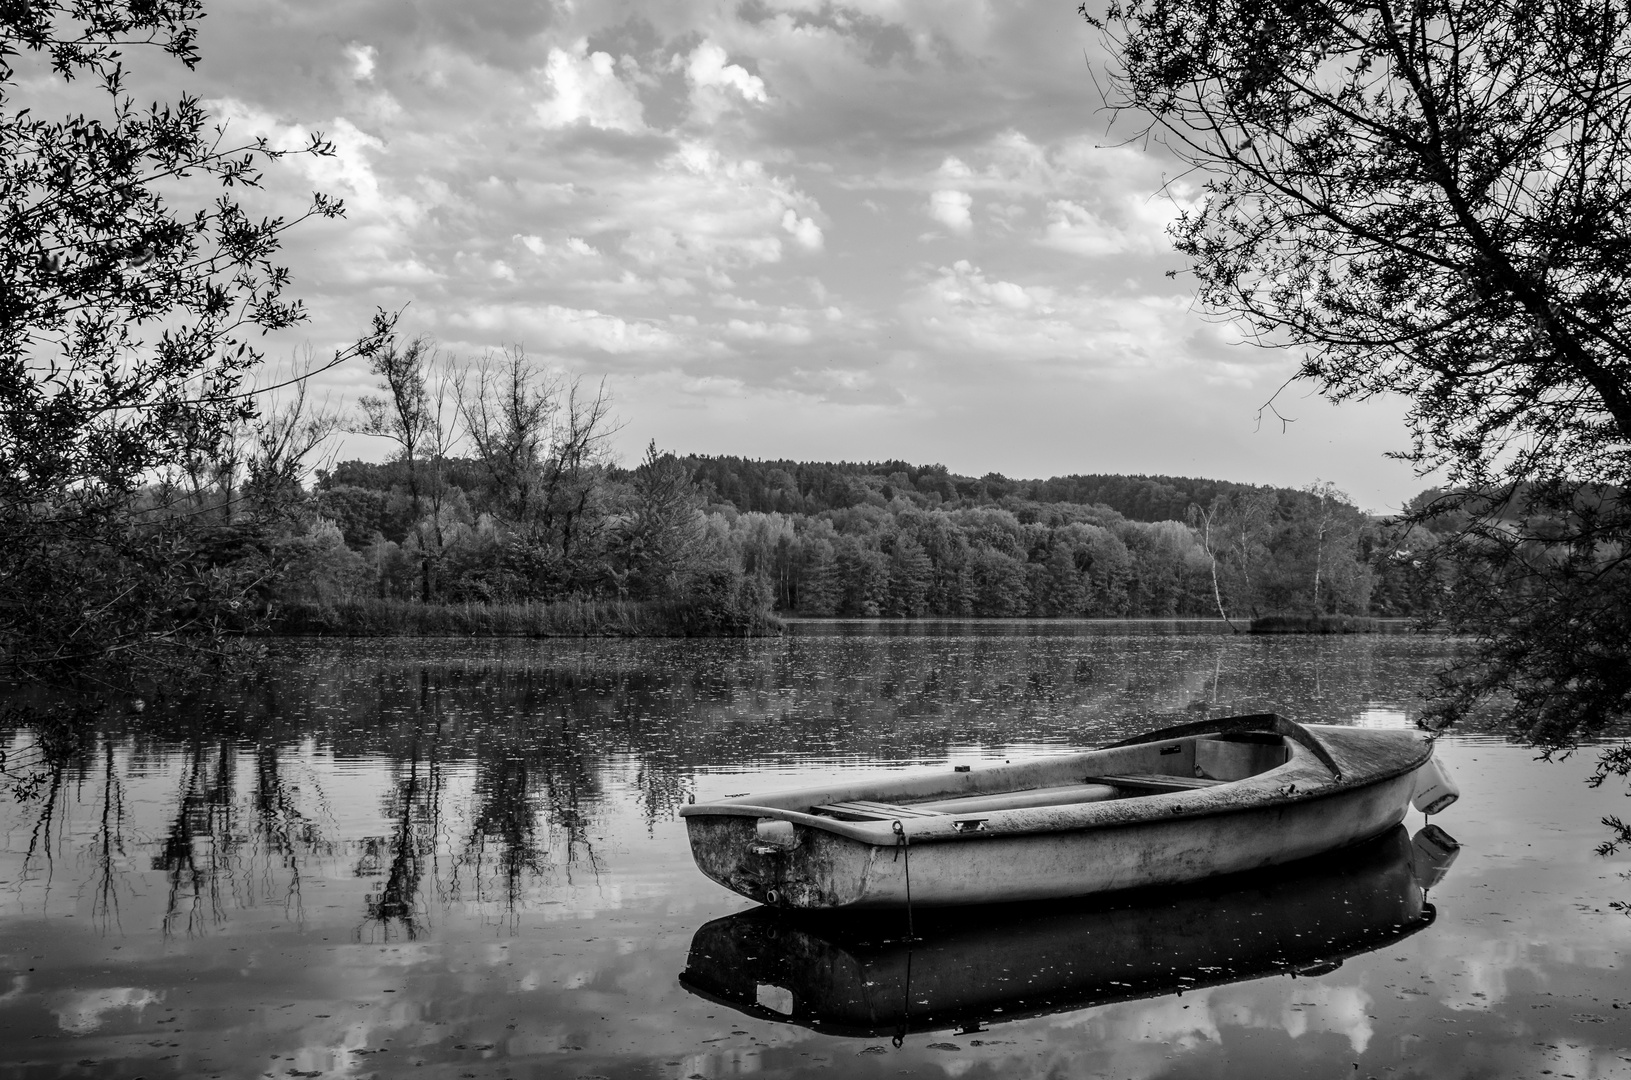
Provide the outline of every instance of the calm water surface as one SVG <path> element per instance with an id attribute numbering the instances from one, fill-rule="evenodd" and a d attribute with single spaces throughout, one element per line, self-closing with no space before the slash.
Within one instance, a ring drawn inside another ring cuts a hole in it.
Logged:
<path id="1" fill-rule="evenodd" d="M 1596 857 L 1603 814 L 1626 812 L 1621 790 L 1587 790 L 1590 754 L 1554 765 L 1474 731 L 1441 742 L 1464 798 L 1433 821 L 1462 845 L 1447 873 L 1422 896 L 1436 866 L 1410 841 L 1424 820 L 1333 860 L 1168 894 L 925 921 L 914 944 L 888 914 L 834 923 L 773 919 L 696 872 L 675 809 L 685 801 L 807 782 L 841 771 L 937 769 L 1075 751 L 1198 710 L 1277 710 L 1297 718 L 1376 726 L 1407 725 L 1420 687 L 1452 647 L 1439 637 L 1235 638 L 1205 624 L 930 624 L 908 634 L 874 624 L 803 624 L 778 641 L 283 642 L 266 677 L 219 687 L 209 701 L 124 717 L 66 760 L 42 760 L 25 733 L 0 731 L 12 770 L 51 763 L 30 799 L 0 798 L 0 1077 L 729 1077 L 733 1076 L 1162 1077 L 1220 1076 L 1631 1077 L 1631 921 L 1611 904 L 1631 898 L 1628 859 Z"/>

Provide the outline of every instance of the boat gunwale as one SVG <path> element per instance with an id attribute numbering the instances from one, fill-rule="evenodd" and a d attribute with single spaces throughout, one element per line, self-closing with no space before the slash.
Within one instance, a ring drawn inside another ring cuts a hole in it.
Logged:
<path id="1" fill-rule="evenodd" d="M 1421 739 L 1421 753 L 1394 768 L 1344 776 L 1319 738 L 1300 724 L 1272 713 L 1195 722 L 1160 730 L 1062 759 L 1086 757 L 1099 751 L 1231 730 L 1273 730 L 1285 737 L 1292 754 L 1288 761 L 1264 772 L 1201 789 L 1161 793 L 1100 802 L 1046 805 L 884 821 L 857 822 L 746 801 L 756 796 L 681 806 L 680 817 L 734 816 L 781 820 L 837 835 L 874 847 L 894 847 L 904 841 L 915 844 L 977 839 L 991 840 L 1032 835 L 1089 832 L 1138 827 L 1152 823 L 1220 816 L 1315 801 L 1385 783 L 1417 769 L 1433 757 L 1433 740 Z M 779 798 L 808 794 L 814 796 L 831 788 L 809 787 L 771 793 Z M 1270 726 L 1252 727 L 1237 723 L 1220 728 L 1235 721 L 1249 721 Z M 1314 775 L 1316 761 L 1332 778 Z M 1311 787 L 1298 786 L 1305 779 L 1326 781 Z M 964 828 L 961 823 L 978 820 L 979 828 Z M 1301 730 L 1301 739 L 1280 727 Z M 1117 807 L 1118 813 L 1106 814 L 1106 807 Z M 1317 757 L 1309 742 L 1319 746 Z"/>

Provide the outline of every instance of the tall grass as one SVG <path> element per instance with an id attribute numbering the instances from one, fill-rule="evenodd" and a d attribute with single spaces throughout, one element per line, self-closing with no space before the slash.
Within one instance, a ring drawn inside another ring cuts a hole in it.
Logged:
<path id="1" fill-rule="evenodd" d="M 361 598 L 325 603 L 308 602 L 283 604 L 273 613 L 269 633 L 281 635 L 328 635 L 365 637 L 410 636 L 575 637 L 698 636 L 756 636 L 780 632 L 782 622 L 767 611 L 716 611 L 699 604 L 676 601 L 573 600 L 549 602 L 427 604 L 410 600 Z"/>

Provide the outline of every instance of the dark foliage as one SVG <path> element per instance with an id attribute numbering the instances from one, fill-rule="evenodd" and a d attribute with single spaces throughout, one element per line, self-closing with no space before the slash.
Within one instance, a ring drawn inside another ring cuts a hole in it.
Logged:
<path id="1" fill-rule="evenodd" d="M 61 680 L 94 674 L 108 682 L 187 671 L 227 653 L 223 641 L 264 576 L 265 565 L 230 553 L 256 541 L 195 512 L 183 484 L 225 463 L 224 448 L 261 418 L 250 377 L 262 361 L 254 340 L 303 319 L 300 303 L 285 296 L 289 274 L 275 262 L 282 234 L 305 218 L 338 216 L 342 206 L 319 193 L 296 217 L 255 218 L 233 195 L 259 186 L 261 166 L 287 154 L 258 139 L 235 146 L 192 97 L 140 107 L 128 88 L 121 54 L 132 47 L 160 50 L 191 69 L 199 5 L 193 0 L 47 2 L 0 5 L 0 551 L 0 665 L 23 680 Z M 53 119 L 29 108 L 23 96 L 35 81 L 86 84 L 100 111 Z M 262 497 L 287 487 L 280 450 L 249 477 Z M 386 322 L 382 315 L 374 335 L 333 359 L 371 350 Z M 300 153 L 324 157 L 333 148 L 315 136 Z"/>
<path id="2" fill-rule="evenodd" d="M 1411 462 L 1446 473 L 1453 492 L 1424 505 L 1415 523 L 1454 537 L 1439 547 L 1444 617 L 1479 640 L 1476 652 L 1446 679 L 1434 722 L 1449 724 L 1483 701 L 1503 702 L 1513 728 L 1551 749 L 1606 731 L 1631 711 L 1631 643 L 1622 614 L 1631 608 L 1631 502 L 1631 240 L 1631 10 L 1618 0 L 1536 4 L 1523 0 L 1430 0 L 1401 7 L 1389 1 L 1127 0 L 1084 15 L 1103 32 L 1121 68 L 1111 73 L 1111 107 L 1142 119 L 1135 137 L 1159 140 L 1205 179 L 1201 196 L 1172 229 L 1207 306 L 1256 329 L 1265 344 L 1294 346 L 1302 358 L 1299 373 L 1335 400 L 1395 393 L 1410 403 Z"/>

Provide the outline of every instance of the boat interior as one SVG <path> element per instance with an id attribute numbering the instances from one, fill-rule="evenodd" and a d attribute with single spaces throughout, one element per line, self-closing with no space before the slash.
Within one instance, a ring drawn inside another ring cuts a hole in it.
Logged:
<path id="1" fill-rule="evenodd" d="M 904 796 L 883 801 L 858 798 L 812 805 L 810 813 L 845 821 L 886 821 L 1066 805 L 1195 790 L 1245 779 L 1279 767 L 1290 759 L 1292 750 L 1289 740 L 1275 731 L 1243 730 L 1200 734 L 1116 747 L 1070 759 L 1063 767 L 1073 769 L 1074 775 L 1058 775 L 1059 769 L 990 770 L 990 775 L 1009 777 L 1020 782 L 1001 790 L 981 790 L 949 797 L 943 792 L 926 797 Z"/>

